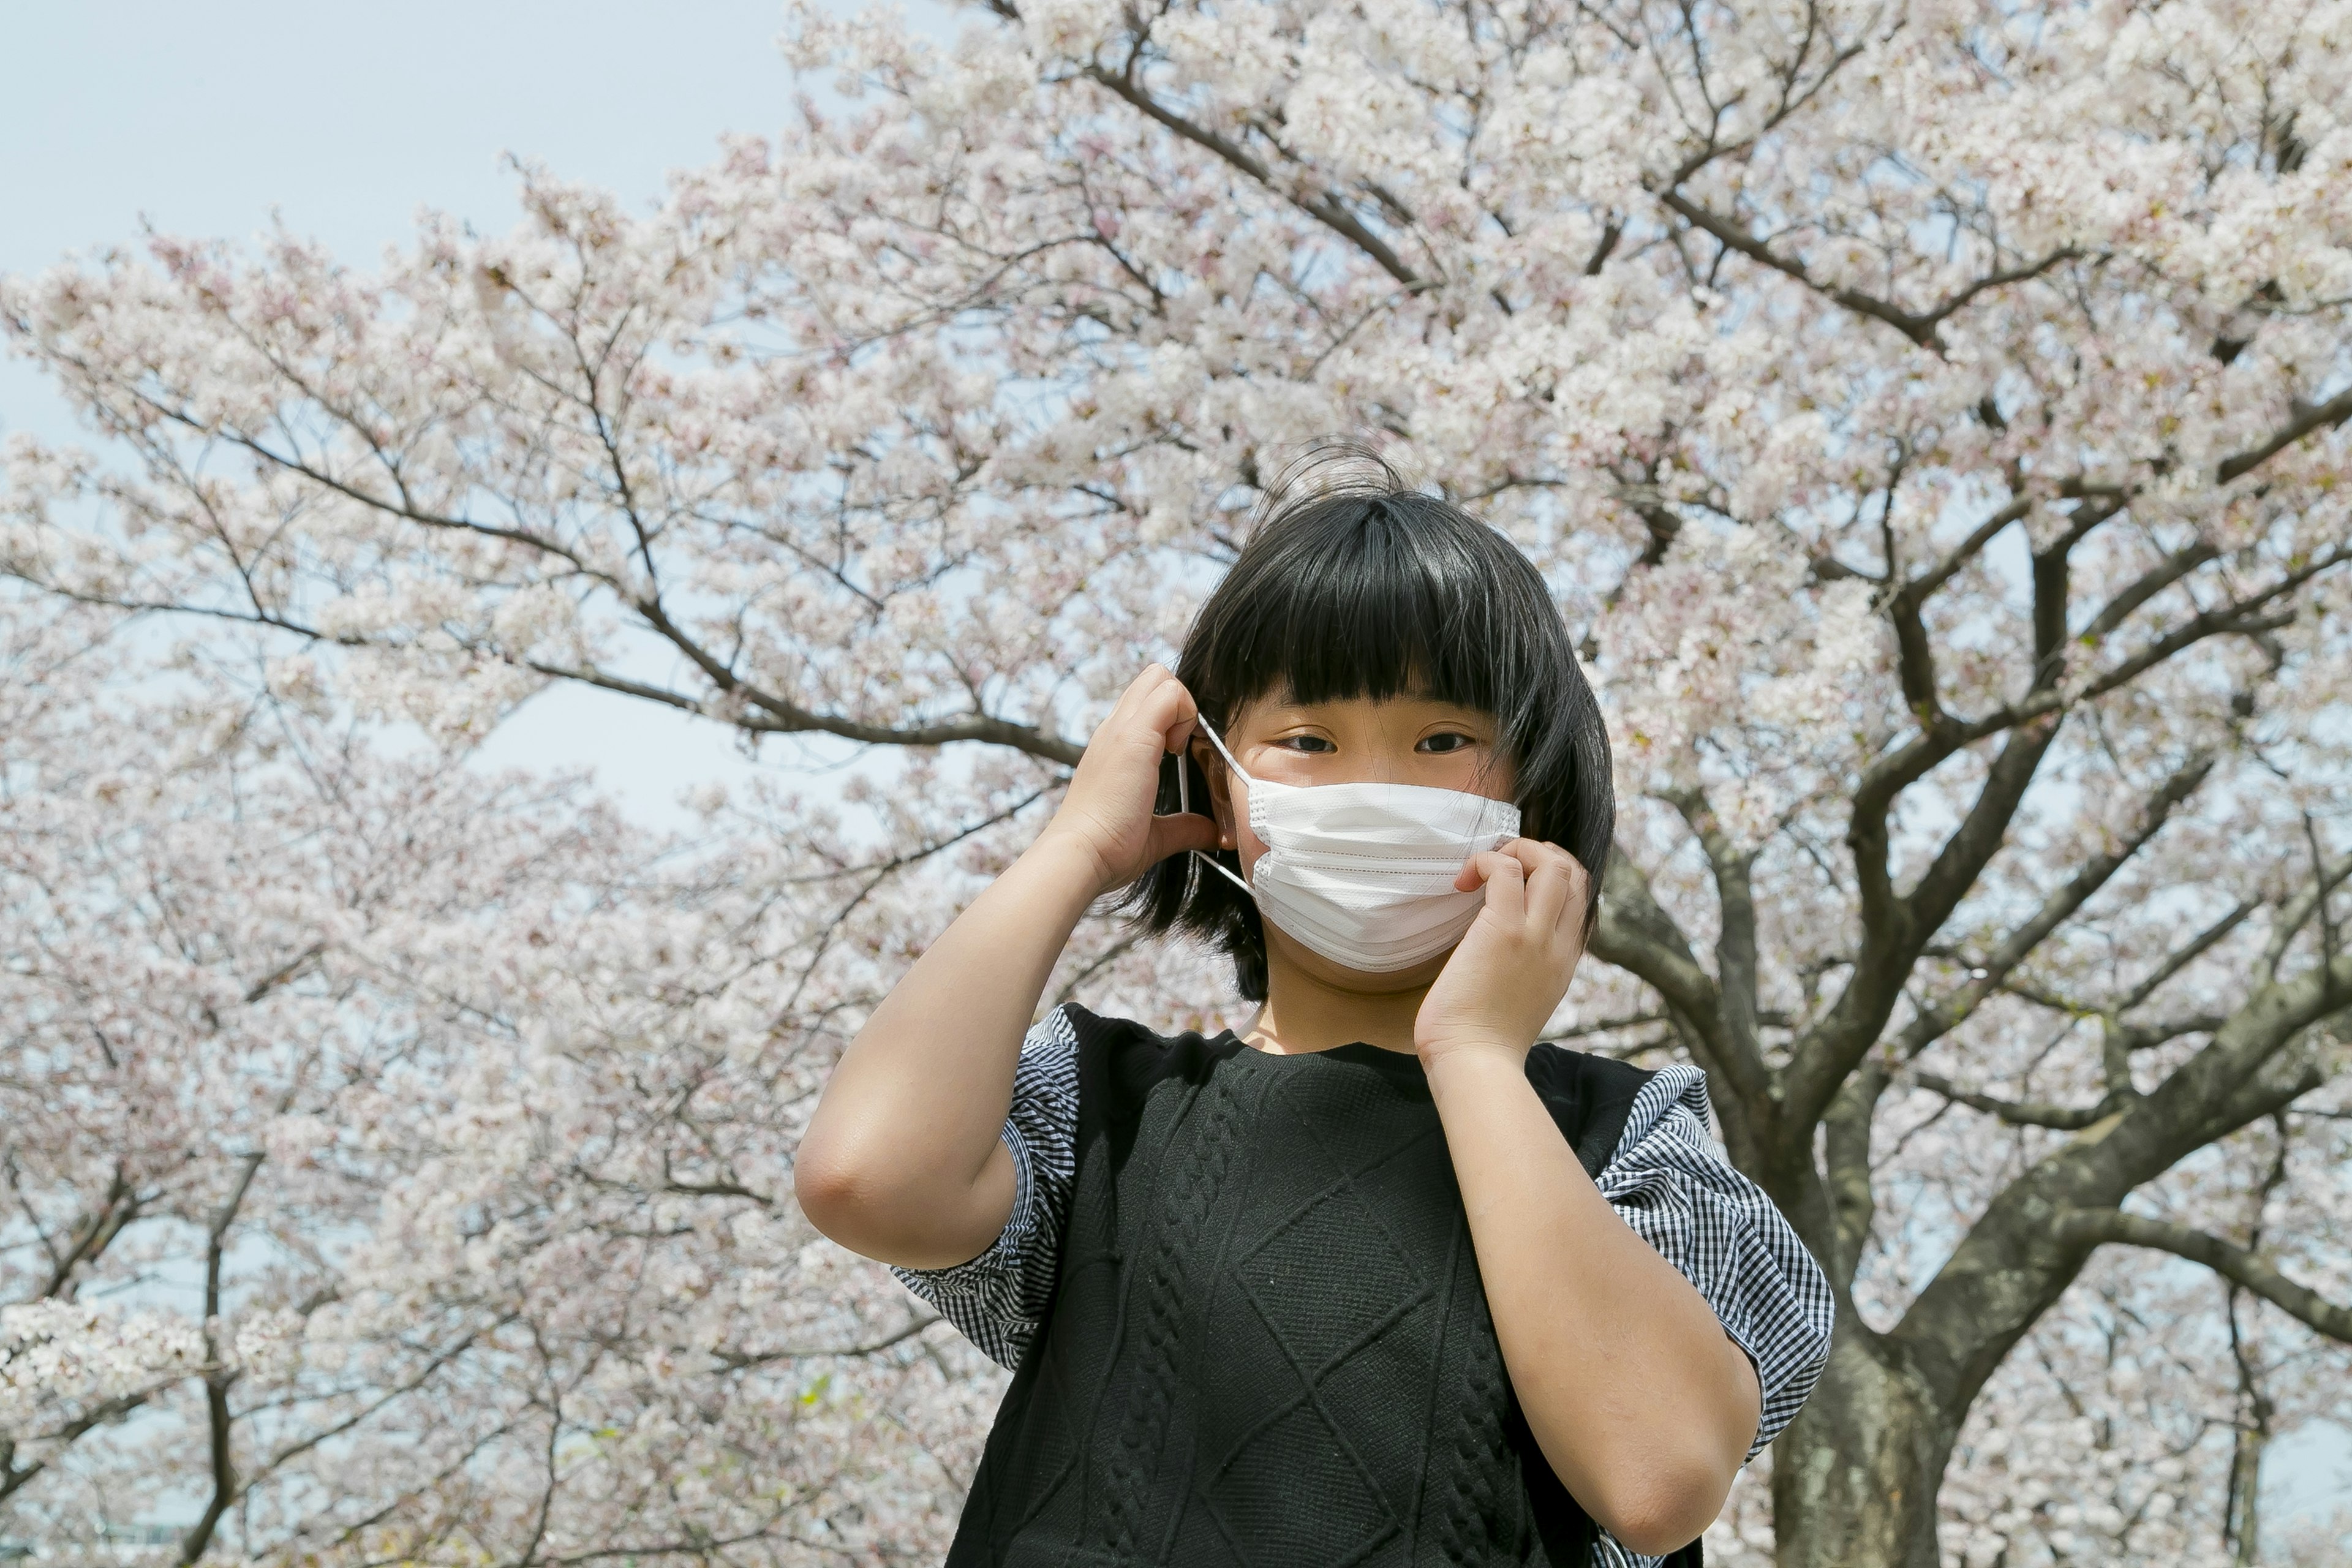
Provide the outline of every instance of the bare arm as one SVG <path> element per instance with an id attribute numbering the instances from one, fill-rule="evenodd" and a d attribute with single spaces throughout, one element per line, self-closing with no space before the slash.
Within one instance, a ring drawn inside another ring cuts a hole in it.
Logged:
<path id="1" fill-rule="evenodd" d="M 1532 1434 L 1569 1491 L 1626 1547 L 1652 1555 L 1671 1552 L 1696 1538 L 1717 1515 L 1758 1428 L 1762 1396 L 1754 1369 L 1696 1288 L 1628 1226 L 1596 1189 L 1525 1074 L 1524 1055 L 1457 1050 L 1430 1067 L 1430 1082 L 1445 1130 L 1500 1347 Z"/>
<path id="2" fill-rule="evenodd" d="M 1526 1053 L 1563 994 L 1581 950 L 1581 914 L 1591 889 L 1582 867 L 1557 847 L 1522 839 L 1475 858 L 1463 881 L 1486 885 L 1487 904 L 1423 1002 L 1415 1037 L 1446 1136 L 1502 1355 L 1533 1436 L 1561 1481 L 1595 1521 L 1633 1551 L 1661 1555 L 1693 1541 L 1717 1514 L 1758 1428 L 1762 1397 L 1755 1370 L 1697 1289 L 1626 1224 L 1594 1186 L 1526 1076 Z"/>
<path id="3" fill-rule="evenodd" d="M 1171 672 L 1154 664 L 1136 679 L 1088 744 L 1060 808 L 1039 839 L 949 926 L 893 989 L 838 1061 L 796 1154 L 793 1184 L 803 1210 L 820 1231 L 856 1253 L 909 1268 L 943 1268 L 978 1256 L 1003 1230 L 1015 1198 L 1013 1160 L 998 1135 L 1009 1110 L 1020 1046 L 1055 963 L 1088 904 L 1173 852 L 1214 846 L 1216 828 L 1207 816 L 1152 816 L 1160 755 L 1185 743 L 1196 709 Z"/>

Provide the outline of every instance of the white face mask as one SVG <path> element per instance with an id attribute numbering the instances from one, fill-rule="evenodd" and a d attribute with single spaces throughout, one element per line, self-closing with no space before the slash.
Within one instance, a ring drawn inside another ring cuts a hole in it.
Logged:
<path id="1" fill-rule="evenodd" d="M 1246 789 L 1248 822 L 1265 848 L 1246 882 L 1210 855 L 1192 852 L 1254 898 L 1263 917 L 1325 959 L 1358 973 L 1385 973 L 1409 968 L 1455 946 L 1485 902 L 1485 890 L 1458 891 L 1454 879 L 1470 858 L 1517 837 L 1521 816 L 1515 805 L 1464 792 L 1395 784 L 1357 783 L 1304 787 L 1253 779 L 1246 773 L 1204 720 L 1200 726 Z M 1180 809 L 1190 810 L 1187 769 L 1179 764 Z"/>

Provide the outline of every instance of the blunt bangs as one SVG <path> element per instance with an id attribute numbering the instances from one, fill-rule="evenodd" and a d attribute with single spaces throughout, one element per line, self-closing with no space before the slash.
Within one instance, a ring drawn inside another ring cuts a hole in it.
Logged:
<path id="1" fill-rule="evenodd" d="M 1442 503 L 1411 494 L 1393 498 L 1325 498 L 1299 510 L 1255 561 L 1244 555 L 1216 608 L 1188 643 L 1182 664 L 1222 697 L 1227 712 L 1285 689 L 1300 703 L 1420 695 L 1501 716 L 1500 694 L 1523 685 L 1533 670 L 1494 594 L 1494 574 Z"/>
<path id="2" fill-rule="evenodd" d="M 1376 457 L 1345 448 L 1349 467 L 1376 475 L 1312 485 L 1319 463 L 1271 494 L 1230 572 L 1201 605 L 1175 671 L 1220 733 L 1247 703 L 1283 691 L 1300 703 L 1410 696 L 1433 699 L 1486 713 L 1496 721 L 1501 754 L 1511 763 L 1525 834 L 1565 847 L 1587 868 L 1597 897 L 1585 920 L 1589 936 L 1613 827 L 1613 794 L 1606 730 L 1559 610 L 1533 564 L 1503 535 L 1452 504 L 1409 489 Z M 1129 889 L 1123 902 L 1148 932 L 1183 929 L 1231 954 L 1244 998 L 1264 1000 L 1266 973 L 1263 931 L 1254 901 L 1184 855 L 1158 864 Z M 1176 766 L 1189 767 L 1195 803 L 1208 800 L 1206 773 L 1188 756 L 1165 763 L 1158 810 L 1177 810 Z M 1238 874 L 1238 855 L 1220 850 L 1218 857 Z"/>

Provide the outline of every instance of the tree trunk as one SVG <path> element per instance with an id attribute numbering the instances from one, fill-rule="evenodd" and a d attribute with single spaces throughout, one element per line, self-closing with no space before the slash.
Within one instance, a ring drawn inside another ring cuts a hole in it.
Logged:
<path id="1" fill-rule="evenodd" d="M 1937 1568 L 1937 1492 L 1958 1431 L 1921 1378 L 1903 1364 L 1900 1350 L 1844 1317 L 1822 1381 L 1800 1415 L 1774 1445 L 1771 1487 L 1779 1568 Z"/>
<path id="2" fill-rule="evenodd" d="M 2224 1543 L 2239 1564 L 2253 1565 L 2260 1561 L 2260 1491 L 2263 1458 L 2270 1436 L 2273 1403 L 2258 1392 L 2253 1397 L 2247 1420 L 2236 1431 L 2224 1520 Z"/>

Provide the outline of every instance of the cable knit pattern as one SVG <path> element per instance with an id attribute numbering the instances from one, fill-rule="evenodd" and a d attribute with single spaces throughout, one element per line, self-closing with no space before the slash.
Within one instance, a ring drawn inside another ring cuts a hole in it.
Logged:
<path id="1" fill-rule="evenodd" d="M 1146 1277 L 1144 1340 L 1138 1372 L 1139 1385 L 1129 1404 L 1118 1437 L 1109 1498 L 1114 1530 L 1111 1549 L 1120 1559 L 1137 1556 L 1140 1509 L 1166 1429 L 1178 1379 L 1178 1316 L 1186 1303 L 1186 1275 L 1213 1199 L 1222 1186 L 1234 1147 L 1240 1115 L 1232 1076 L 1213 1077 L 1202 1096 L 1208 1102 L 1195 1110 L 1204 1123 L 1199 1144 L 1204 1158 L 1183 1165 L 1169 1190 Z"/>
<path id="2" fill-rule="evenodd" d="M 949 1558 L 950 1568 L 1410 1568 L 1453 1562 L 1540 1568 L 1643 1568 L 1654 1563 L 1597 1531 L 1551 1473 L 1516 1405 L 1486 1305 L 1444 1134 L 1417 1061 L 1360 1044 L 1305 1058 L 1265 1058 L 1225 1036 L 1162 1037 L 1069 1007 L 1043 1021 L 1024 1044 L 1004 1137 L 1016 1166 L 1015 1214 L 982 1256 L 951 1269 L 897 1272 L 1014 1372 Z M 1529 1057 L 1529 1079 L 1608 1201 L 1704 1292 L 1756 1363 L 1767 1394 L 1759 1446 L 1786 1421 L 1819 1372 L 1804 1341 L 1827 1336 L 1826 1289 L 1769 1203 L 1722 1161 L 1706 1132 L 1703 1081 L 1688 1068 L 1653 1074 L 1544 1045 Z"/>
<path id="3" fill-rule="evenodd" d="M 1504 1447 L 1499 1409 L 1503 1395 L 1504 1373 L 1498 1352 L 1488 1353 L 1492 1330 L 1488 1325 L 1485 1334 L 1473 1334 L 1462 1378 L 1465 1392 L 1452 1435 L 1452 1470 L 1442 1538 L 1447 1563 L 1487 1563 L 1493 1547 L 1490 1524 L 1495 1502 L 1492 1481 L 1494 1456 Z"/>
<path id="4" fill-rule="evenodd" d="M 1620 1142 L 1595 1183 L 1619 1214 L 1699 1289 L 1758 1369 L 1764 1399 L 1751 1458 L 1793 1418 L 1825 1366 L 1833 1311 L 1829 1283 L 1770 1200 L 1727 1163 L 1708 1130 L 1710 1111 L 1703 1073 L 1676 1065 L 1657 1071 L 1640 1092 Z M 1077 1100 L 1076 1044 L 1065 1010 L 1056 1008 L 1030 1031 L 1024 1044 L 1003 1139 L 1014 1156 L 1018 1184 L 1014 1213 L 994 1245 L 970 1262 L 935 1270 L 892 1270 L 1000 1365 L 1016 1366 L 1049 1297 L 1074 1175 Z M 1610 1568 L 1656 1561 L 1621 1552 Z"/>

